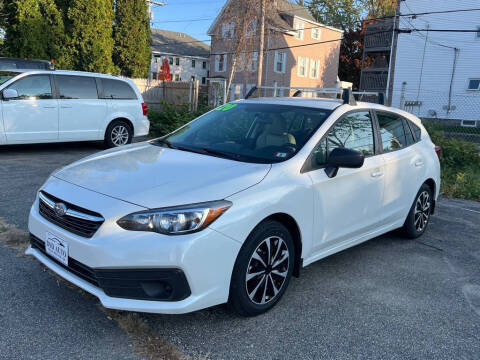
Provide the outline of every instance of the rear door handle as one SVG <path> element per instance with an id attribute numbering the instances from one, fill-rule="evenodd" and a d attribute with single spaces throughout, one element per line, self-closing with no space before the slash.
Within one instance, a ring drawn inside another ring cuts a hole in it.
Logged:
<path id="1" fill-rule="evenodd" d="M 68 108 L 72 108 L 72 106 L 69 106 L 63 105 L 60 107 L 65 109 Z"/>
<path id="2" fill-rule="evenodd" d="M 371 172 L 371 177 L 376 178 L 381 177 L 383 174 L 384 173 L 379 170 L 378 170 L 376 171 L 372 173 Z"/>
<path id="3" fill-rule="evenodd" d="M 415 163 L 415 166 L 418 167 L 423 166 L 424 164 L 423 160 L 419 159 L 421 160 L 417 160 Z"/>

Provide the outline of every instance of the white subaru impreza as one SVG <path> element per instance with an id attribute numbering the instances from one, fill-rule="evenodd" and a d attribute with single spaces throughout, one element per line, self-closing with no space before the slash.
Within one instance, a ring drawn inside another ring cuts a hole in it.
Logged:
<path id="1" fill-rule="evenodd" d="M 30 212 L 29 225 L 32 246 L 26 251 L 62 277 L 99 298 L 104 307 L 125 310 L 158 313 L 185 313 L 227 302 L 240 314 L 250 316 L 265 312 L 276 304 L 285 292 L 292 275 L 299 276 L 301 268 L 325 257 L 395 229 L 402 228 L 406 237 L 415 238 L 423 234 L 433 213 L 440 186 L 440 166 L 436 148 L 418 118 L 406 112 L 375 104 L 299 98 L 261 98 L 229 103 L 200 117 L 165 137 L 93 155 L 54 172 L 40 190 Z"/>

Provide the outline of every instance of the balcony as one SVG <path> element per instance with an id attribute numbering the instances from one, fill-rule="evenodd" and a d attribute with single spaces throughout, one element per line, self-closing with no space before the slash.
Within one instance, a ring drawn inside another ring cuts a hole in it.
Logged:
<path id="1" fill-rule="evenodd" d="M 379 22 L 375 24 L 370 24 L 366 26 L 365 39 L 365 51 L 371 52 L 372 51 L 389 51 L 391 47 L 392 43 L 392 33 L 394 24 L 393 19 L 387 19 Z"/>
<path id="2" fill-rule="evenodd" d="M 382 92 L 386 91 L 388 79 L 388 69 L 381 70 L 379 69 L 369 69 L 366 71 L 362 71 L 360 85 L 360 89 L 366 91 L 382 91 Z"/>

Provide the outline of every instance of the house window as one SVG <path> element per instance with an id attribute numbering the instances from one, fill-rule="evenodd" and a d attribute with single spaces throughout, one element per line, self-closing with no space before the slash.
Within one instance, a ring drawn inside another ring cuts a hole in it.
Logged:
<path id="1" fill-rule="evenodd" d="M 230 24 L 222 24 L 221 31 L 221 37 L 224 39 L 233 39 L 234 37 L 234 24 L 232 23 L 228 23 Z"/>
<path id="2" fill-rule="evenodd" d="M 207 67 L 207 62 L 205 61 L 203 61 L 202 66 L 203 69 L 206 69 Z"/>
<path id="3" fill-rule="evenodd" d="M 251 72 L 257 71 L 258 65 L 258 52 L 254 52 L 251 56 L 251 58 L 249 62 L 249 68 Z"/>
<path id="4" fill-rule="evenodd" d="M 175 58 L 175 63 L 178 67 L 180 64 L 180 58 L 176 57 L 178 58 Z"/>
<path id="5" fill-rule="evenodd" d="M 312 58 L 310 68 L 310 78 L 314 79 L 318 79 L 319 77 L 320 65 L 320 61 L 318 60 L 313 60 Z"/>
<path id="6" fill-rule="evenodd" d="M 286 71 L 286 53 L 284 52 L 277 52 L 279 51 L 275 52 L 275 60 L 274 71 L 277 73 L 285 73 Z"/>
<path id="7" fill-rule="evenodd" d="M 192 68 L 195 68 L 196 66 L 196 60 L 192 59 L 191 64 Z"/>
<path id="8" fill-rule="evenodd" d="M 173 57 L 169 57 L 168 60 L 170 65 L 173 65 L 174 61 Z"/>
<path id="9" fill-rule="evenodd" d="M 320 40 L 321 35 L 321 31 L 320 28 L 313 28 L 312 31 L 311 35 L 312 39 L 319 40 Z"/>
<path id="10" fill-rule="evenodd" d="M 225 72 L 226 70 L 227 56 L 226 54 L 222 54 L 220 55 L 216 55 L 215 58 L 215 71 L 218 72 Z"/>
<path id="11" fill-rule="evenodd" d="M 295 27 L 296 31 L 295 38 L 299 40 L 303 40 L 304 38 L 304 30 L 305 24 L 302 22 L 297 22 Z"/>
<path id="12" fill-rule="evenodd" d="M 206 83 L 206 77 L 202 77 L 202 84 L 205 85 Z"/>
<path id="13" fill-rule="evenodd" d="M 174 81 L 180 81 L 180 74 L 175 74 L 174 77 Z"/>
<path id="14" fill-rule="evenodd" d="M 308 62 L 308 58 L 304 57 L 298 57 L 297 70 L 297 75 L 300 77 L 305 77 L 307 76 Z"/>
<path id="15" fill-rule="evenodd" d="M 468 90 L 473 91 L 479 91 L 480 89 L 480 78 L 478 79 L 469 79 L 469 81 Z"/>
<path id="16" fill-rule="evenodd" d="M 251 37 L 256 35 L 257 27 L 257 20 L 253 20 L 247 28 L 246 31 L 246 35 L 247 37 Z"/>

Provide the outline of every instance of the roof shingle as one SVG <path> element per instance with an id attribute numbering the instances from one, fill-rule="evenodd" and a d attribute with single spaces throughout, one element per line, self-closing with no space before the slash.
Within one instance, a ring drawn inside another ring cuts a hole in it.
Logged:
<path id="1" fill-rule="evenodd" d="M 152 51 L 157 52 L 175 55 L 179 55 L 197 57 L 209 57 L 210 50 L 210 46 L 184 33 L 158 29 L 152 29 L 152 42 L 151 47 Z"/>

